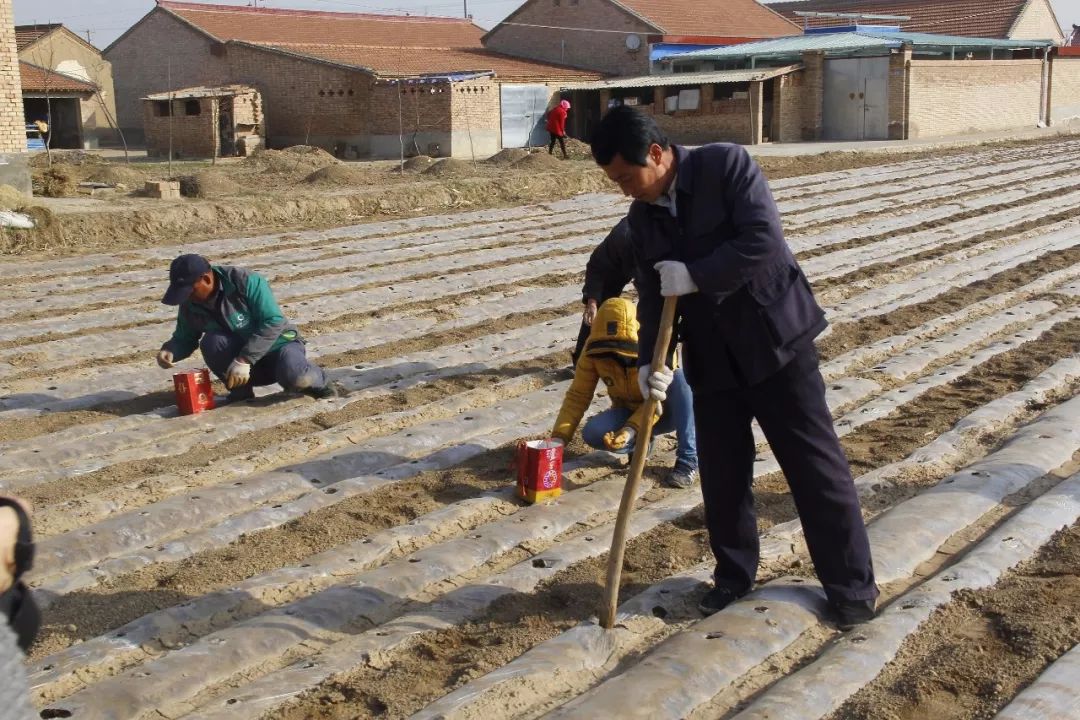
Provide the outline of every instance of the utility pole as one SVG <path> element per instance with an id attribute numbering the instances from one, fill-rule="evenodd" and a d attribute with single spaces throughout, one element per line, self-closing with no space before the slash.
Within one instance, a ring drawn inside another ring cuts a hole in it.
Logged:
<path id="1" fill-rule="evenodd" d="M 467 0 L 463 0 L 463 8 L 464 16 L 466 19 L 469 17 L 467 5 Z"/>
<path id="2" fill-rule="evenodd" d="M 91 33 L 91 31 L 92 30 L 88 29 L 84 31 L 86 35 L 87 41 L 87 42 L 92 44 Z"/>

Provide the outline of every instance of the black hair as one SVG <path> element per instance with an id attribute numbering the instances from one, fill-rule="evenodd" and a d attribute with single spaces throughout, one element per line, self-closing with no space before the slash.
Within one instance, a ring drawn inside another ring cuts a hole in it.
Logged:
<path id="1" fill-rule="evenodd" d="M 641 166 L 646 166 L 649 147 L 654 143 L 666 150 L 669 146 L 668 138 L 658 127 L 653 118 L 630 106 L 619 105 L 613 108 L 606 113 L 594 131 L 591 138 L 591 150 L 595 161 L 602 166 L 610 164 L 617 153 L 627 162 Z"/>

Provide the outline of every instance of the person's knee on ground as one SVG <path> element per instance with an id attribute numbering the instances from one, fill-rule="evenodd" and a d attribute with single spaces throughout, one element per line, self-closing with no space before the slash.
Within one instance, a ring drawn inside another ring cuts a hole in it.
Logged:
<path id="1" fill-rule="evenodd" d="M 275 373 L 278 384 L 288 391 L 295 392 L 316 391 L 326 386 L 327 382 L 324 372 L 320 367 L 307 359 L 303 347 L 294 348 L 290 345 L 283 348 L 279 356 Z"/>
<path id="2" fill-rule="evenodd" d="M 230 364 L 240 352 L 241 343 L 234 340 L 232 336 L 227 333 L 212 331 L 204 334 L 200 340 L 199 346 L 204 362 L 214 375 L 224 381 L 227 370 Z"/>

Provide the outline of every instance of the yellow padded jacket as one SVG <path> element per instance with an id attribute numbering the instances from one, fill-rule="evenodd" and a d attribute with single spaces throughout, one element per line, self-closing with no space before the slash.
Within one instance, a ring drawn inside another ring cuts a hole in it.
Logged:
<path id="1" fill-rule="evenodd" d="M 573 381 L 564 398 L 551 435 L 568 443 L 573 436 L 592 400 L 598 381 L 602 380 L 607 388 L 613 407 L 630 409 L 633 413 L 625 424 L 639 431 L 644 415 L 644 402 L 639 390 L 637 378 L 638 346 L 638 325 L 635 305 L 625 298 L 611 298 L 603 303 L 599 308 L 584 350 L 577 364 Z"/>

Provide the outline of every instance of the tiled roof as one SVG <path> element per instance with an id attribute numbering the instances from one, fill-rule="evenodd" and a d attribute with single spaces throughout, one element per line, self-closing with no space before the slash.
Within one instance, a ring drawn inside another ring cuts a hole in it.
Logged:
<path id="1" fill-rule="evenodd" d="M 802 26 L 804 19 L 793 14 L 797 11 L 881 14 L 909 16 L 911 20 L 896 22 L 906 31 L 976 37 L 1005 38 L 1029 0 L 799 0 L 770 4 L 771 8 L 780 12 Z M 807 18 L 809 28 L 845 24 L 846 20 L 831 18 Z M 894 24 L 883 20 L 883 24 Z"/>
<path id="2" fill-rule="evenodd" d="M 752 0 L 614 0 L 620 5 L 654 25 L 666 35 L 717 36 L 752 38 L 768 38 L 789 35 L 797 32 L 790 22 L 768 8 Z"/>
<path id="3" fill-rule="evenodd" d="M 453 47 L 479 47 L 484 30 L 465 19 L 418 16 L 406 16 L 247 7 L 158 0 L 158 6 L 222 41 L 238 40 L 256 43 L 302 43 L 331 45 L 361 41 L 367 45 L 385 45 L 432 48 Z"/>
<path id="4" fill-rule="evenodd" d="M 22 91 L 39 92 L 62 92 L 93 93 L 98 89 L 94 84 L 65 74 L 43 68 L 26 62 L 19 62 Z"/>
<path id="5" fill-rule="evenodd" d="M 473 72 L 494 72 L 498 79 L 525 81 L 540 80 L 591 80 L 603 77 L 601 73 L 581 70 L 503 55 L 480 48 L 432 48 L 432 52 L 417 53 L 414 48 L 351 45 L 267 43 L 255 44 L 266 49 L 277 50 L 370 70 L 379 76 L 388 78 Z"/>
<path id="6" fill-rule="evenodd" d="M 17 50 L 21 52 L 24 48 L 32 44 L 44 36 L 61 27 L 61 24 L 44 24 L 40 25 L 21 25 L 15 27 Z"/>

